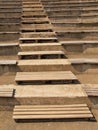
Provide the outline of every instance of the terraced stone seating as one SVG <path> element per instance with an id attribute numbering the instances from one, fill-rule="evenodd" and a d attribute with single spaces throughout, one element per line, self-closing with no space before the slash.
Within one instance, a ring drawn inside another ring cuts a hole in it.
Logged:
<path id="1" fill-rule="evenodd" d="M 73 64 L 98 64 L 98 59 L 96 58 L 91 58 L 93 59 L 89 58 L 79 58 L 75 59 L 69 59 L 69 61 Z"/>
<path id="2" fill-rule="evenodd" d="M 19 23 L 0 23 L 0 31 L 4 32 L 9 31 L 10 33 L 10 31 L 14 32 L 15 31 L 19 31 L 20 25 Z"/>
<path id="3" fill-rule="evenodd" d="M 93 116 L 87 105 L 88 104 L 73 104 L 71 105 L 25 105 L 15 106 L 13 114 L 13 119 L 16 120 L 22 120 L 37 119 L 35 120 L 42 119 L 89 119 L 93 118 Z"/>
<path id="4" fill-rule="evenodd" d="M 86 86 L 84 85 L 83 89 L 85 90 L 88 96 L 93 97 L 98 97 L 98 86 L 96 85 L 89 85 L 91 86 L 87 85 Z"/>
<path id="5" fill-rule="evenodd" d="M 0 73 L 11 72 L 16 72 L 17 71 L 17 67 L 16 64 L 17 66 L 17 61 L 15 60 L 0 60 Z"/>
<path id="6" fill-rule="evenodd" d="M 7 55 L 5 54 L 10 55 L 12 55 L 13 53 L 13 55 L 16 54 L 17 54 L 18 50 L 18 43 L 8 43 L 6 44 L 0 44 L 0 55 Z"/>
<path id="7" fill-rule="evenodd" d="M 15 80 L 17 83 L 18 84 L 40 84 L 38 85 L 43 84 L 66 84 L 79 83 L 79 82 L 76 76 L 70 71 L 51 71 L 47 72 L 17 72 L 15 79 Z"/>
<path id="8" fill-rule="evenodd" d="M 31 52 L 33 51 L 30 51 L 26 52 L 19 52 L 18 55 L 19 59 L 52 59 L 59 58 L 57 59 L 61 58 L 65 58 L 65 55 L 63 51 L 37 51 Z"/>
<path id="9" fill-rule="evenodd" d="M 12 88 L 4 88 L 6 87 L 2 88 L 0 86 L 0 97 L 5 97 L 3 98 L 9 97 L 13 97 L 14 95 L 14 89 Z"/>

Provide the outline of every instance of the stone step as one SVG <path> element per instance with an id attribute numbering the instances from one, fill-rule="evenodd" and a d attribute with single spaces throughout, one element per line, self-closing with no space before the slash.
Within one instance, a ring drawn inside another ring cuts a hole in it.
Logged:
<path id="1" fill-rule="evenodd" d="M 36 37 L 37 38 L 37 37 L 53 37 L 57 35 L 54 32 L 43 32 L 43 31 L 45 31 L 45 30 L 42 30 L 42 32 L 38 32 L 39 30 L 36 30 L 37 32 L 24 32 L 24 33 L 21 33 L 21 37 L 23 37 L 23 38 L 32 38 L 32 37 Z M 40 31 L 41 31 L 41 30 Z"/>
<path id="2" fill-rule="evenodd" d="M 26 51 L 28 52 L 19 52 L 18 55 L 19 59 L 56 59 L 65 58 L 65 55 L 63 51 L 32 51 L 34 52 L 30 51 Z"/>
<path id="3" fill-rule="evenodd" d="M 22 18 L 22 21 L 20 21 L 24 24 L 43 24 L 46 23 L 44 24 L 49 23 L 49 19 L 47 18 Z"/>
<path id="4" fill-rule="evenodd" d="M 87 17 L 83 18 L 81 18 L 75 19 L 77 18 L 72 18 L 68 17 L 70 18 L 65 19 L 67 18 L 62 18 L 62 20 L 64 23 L 97 23 L 98 22 L 98 18 L 93 17 L 95 18 L 91 19 L 93 18 L 85 18 Z M 60 20 L 61 21 L 60 19 L 55 17 L 56 18 L 51 18 L 50 21 L 55 22 L 55 21 L 59 21 Z"/>
<path id="5" fill-rule="evenodd" d="M 76 54 L 77 56 L 80 56 L 78 55 L 77 54 L 81 54 L 82 57 L 82 54 L 92 54 L 94 55 L 95 53 L 95 57 L 97 53 L 98 55 L 98 41 L 93 40 L 89 41 L 84 41 L 86 40 L 82 41 L 65 41 L 59 42 L 63 45 L 64 51 L 67 55 L 72 55 Z"/>
<path id="6" fill-rule="evenodd" d="M 34 105 L 36 106 L 32 105 L 25 105 L 25 106 L 23 105 L 15 106 L 13 114 L 13 119 L 16 120 L 20 120 L 25 119 L 23 120 L 37 119 L 35 120 L 44 119 L 78 119 L 78 121 L 80 117 L 80 119 L 83 118 L 83 119 L 86 118 L 88 119 L 93 118 L 93 115 L 89 109 L 87 105 L 88 104 L 73 104 L 71 105 Z"/>
<path id="7" fill-rule="evenodd" d="M 46 60 L 42 59 L 40 60 L 19 60 L 18 63 L 19 70 L 23 72 L 38 72 L 42 71 L 40 72 L 47 71 L 70 71 L 71 70 L 71 66 L 70 62 L 66 59 L 44 59 Z"/>
<path id="8" fill-rule="evenodd" d="M 48 16 L 43 12 L 39 13 L 38 11 L 38 13 L 34 12 L 36 13 L 32 12 L 34 13 L 30 12 L 24 12 L 22 15 L 22 17 L 38 17 L 36 18 L 43 17 L 41 18 Z"/>
<path id="9" fill-rule="evenodd" d="M 9 13 L 13 12 L 18 13 L 22 12 L 22 8 L 9 8 L 11 9 L 7 8 L 0 8 L 0 12 L 3 13 Z"/>
<path id="10" fill-rule="evenodd" d="M 42 50 L 47 51 L 61 51 L 62 49 L 62 47 L 60 43 L 47 43 L 49 44 L 45 43 L 41 44 L 43 43 L 34 43 L 32 44 L 21 44 L 19 45 L 22 52 L 23 51 L 44 51 Z"/>
<path id="11" fill-rule="evenodd" d="M 52 0 L 54 1 L 50 0 L 49 1 L 47 0 L 46 1 L 44 0 L 41 1 L 45 4 L 57 4 L 61 3 L 65 4 L 63 3 L 68 4 L 89 4 L 96 3 L 98 2 L 93 0 L 91 1 L 67 1 L 63 0 L 59 1 L 60 0 L 56 1 L 58 0 Z M 31 2 L 30 0 L 29 2 Z"/>
<path id="12" fill-rule="evenodd" d="M 97 33 L 97 30 L 82 30 L 84 31 L 74 30 L 76 31 L 72 30 L 68 31 L 64 30 L 65 31 L 61 30 L 55 30 L 56 34 L 57 32 L 58 38 L 60 41 L 65 40 L 76 40 L 74 41 L 79 40 L 90 40 L 88 41 L 93 40 L 98 40 L 97 35 L 98 31 Z"/>
<path id="13" fill-rule="evenodd" d="M 60 14 L 55 14 L 49 15 L 49 18 L 53 19 L 51 18 L 60 19 L 62 18 L 62 19 L 66 18 L 70 19 L 74 18 L 72 19 L 76 18 L 77 20 L 79 18 L 83 19 L 92 18 L 96 18 L 94 17 L 98 18 L 98 14 L 96 13 L 94 14 L 87 14 L 81 15 L 83 14 L 76 15 L 78 14 L 72 15 L 74 14 L 68 15 L 62 14 L 58 15 Z"/>
<path id="14" fill-rule="evenodd" d="M 70 84 L 79 83 L 77 78 L 76 77 L 72 72 L 68 71 L 51 71 L 47 72 L 17 72 L 15 80 L 17 84 L 22 84 L 20 83 L 25 84 L 32 84 L 32 85 L 36 84 L 40 85 L 45 84 Z"/>
<path id="15" fill-rule="evenodd" d="M 59 4 L 59 6 L 57 4 L 53 5 L 54 4 L 49 5 L 49 4 L 44 5 L 44 8 L 61 8 L 59 7 L 63 8 L 78 8 L 82 7 L 80 8 L 85 7 L 97 7 L 98 5 L 98 1 L 97 3 L 91 4 L 68 4 L 70 3 L 66 4 L 61 4 L 63 3 Z M 32 7 L 34 5 L 29 6 Z"/>
<path id="16" fill-rule="evenodd" d="M 3 103 L 3 108 L 4 110 L 4 106 L 9 106 L 11 102 L 11 106 L 9 107 L 16 105 L 31 105 L 29 104 L 34 105 L 45 105 L 47 104 L 46 101 L 47 100 L 49 106 L 50 105 L 60 105 L 67 104 L 71 105 L 76 103 L 81 104 L 86 103 L 90 106 L 89 100 L 88 100 L 86 92 L 84 91 L 82 87 L 84 85 L 71 85 L 73 84 L 69 85 L 17 85 L 11 84 L 7 85 L 0 85 L 0 88 L 4 89 L 5 88 L 11 88 L 15 90 L 15 92 L 14 99 L 12 98 L 9 99 L 9 103 L 7 99 Z M 0 97 L 0 105 L 2 104 L 2 100 Z M 15 98 L 17 100 L 14 100 Z"/>
<path id="17" fill-rule="evenodd" d="M 0 18 L 0 23 L 20 23 L 21 22 L 21 18 L 16 18 L 12 17 L 8 18 L 4 17 L 6 18 Z"/>
<path id="18" fill-rule="evenodd" d="M 0 44 L 0 55 L 16 55 L 17 54 L 19 50 L 18 45 L 18 43 L 7 43 L 3 44 Z"/>
<path id="19" fill-rule="evenodd" d="M 3 13 L 5 12 L 0 12 L 0 18 L 20 18 L 21 16 L 21 12 L 17 13 L 15 12 L 11 12 L 5 13 L 7 12 Z"/>
<path id="20" fill-rule="evenodd" d="M 0 6 L 0 9 L 21 9 L 21 7 L 17 5 L 8 6 L 6 5 L 4 6 Z"/>
<path id="21" fill-rule="evenodd" d="M 44 32 L 49 31 L 50 34 L 50 31 L 52 31 L 52 27 L 51 24 L 22 24 L 21 29 L 22 32 L 42 32 L 40 31 Z M 52 33 L 54 32 L 51 32 Z"/>
<path id="22" fill-rule="evenodd" d="M 18 40 L 19 36 L 20 36 L 19 32 L 0 32 L 0 41 L 8 41 L 12 40 L 10 41 L 14 40 Z"/>
<path id="23" fill-rule="evenodd" d="M 39 4 L 34 5 L 36 4 L 26 5 L 21 6 L 24 8 L 42 8 L 43 7 L 42 4 L 38 3 Z"/>
<path id="24" fill-rule="evenodd" d="M 10 98 L 14 96 L 14 89 L 12 88 L 7 88 L 9 87 L 5 88 L 1 88 L 0 86 L 0 98 Z"/>
<path id="25" fill-rule="evenodd" d="M 20 23 L 0 23 L 0 31 L 3 32 L 9 32 L 7 31 L 12 32 L 16 31 L 16 32 L 20 30 Z"/>
<path id="26" fill-rule="evenodd" d="M 43 37 L 36 37 L 34 38 L 21 38 L 19 39 L 21 44 L 28 43 L 32 43 L 30 44 L 37 43 L 41 43 L 39 42 L 44 43 L 46 42 L 47 43 L 54 42 L 58 42 L 58 39 L 55 37 L 45 37 L 47 38 Z"/>
<path id="27" fill-rule="evenodd" d="M 0 74 L 9 73 L 12 73 L 10 72 L 15 73 L 19 70 L 17 68 L 17 64 L 16 60 L 0 60 Z M 0 75 L 0 76 L 1 76 L 2 75 Z"/>

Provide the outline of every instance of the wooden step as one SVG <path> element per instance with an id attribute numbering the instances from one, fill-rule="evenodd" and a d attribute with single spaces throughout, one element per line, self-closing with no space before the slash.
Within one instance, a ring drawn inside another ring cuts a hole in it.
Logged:
<path id="1" fill-rule="evenodd" d="M 58 58 L 56 59 L 60 58 L 64 58 L 65 56 L 64 52 L 62 51 L 32 51 L 34 52 L 30 51 L 28 52 L 19 52 L 18 55 L 19 59 L 53 59 Z"/>
<path id="2" fill-rule="evenodd" d="M 75 83 L 79 83 L 78 79 L 76 77 L 72 72 L 68 71 L 50 71 L 48 72 L 17 72 L 16 77 L 15 79 L 16 83 L 21 84 L 19 83 L 28 84 L 40 84 L 38 85 L 43 84 L 48 84 L 46 83 L 50 84 L 52 83 L 55 84 L 67 84 L 65 83 L 70 84 Z"/>
<path id="3" fill-rule="evenodd" d="M 66 119 L 71 119 L 69 118 L 78 119 L 85 118 L 89 119 L 94 117 L 93 116 L 91 112 L 86 104 L 73 104 L 71 105 L 27 105 L 27 106 L 25 105 L 15 106 L 13 114 L 13 119 L 17 120 L 26 119 L 24 120 L 28 119 L 26 120 L 33 119 L 63 119 L 61 118 Z"/>
<path id="4" fill-rule="evenodd" d="M 19 60 L 18 62 L 18 66 L 20 70 L 20 71 L 25 72 L 32 72 L 30 71 L 34 72 L 47 71 L 69 71 L 71 69 L 71 65 L 69 61 L 66 59 L 47 59 L 43 60 Z"/>
<path id="5" fill-rule="evenodd" d="M 33 44 L 21 44 L 19 45 L 22 52 L 23 51 L 44 51 L 42 50 L 47 51 L 61 51 L 62 47 L 60 43 L 47 43 L 49 44 L 45 43 L 41 44 L 43 43 L 35 43 Z"/>
<path id="6" fill-rule="evenodd" d="M 19 39 L 21 44 L 26 43 L 32 43 L 30 44 L 35 43 L 40 43 L 41 42 L 42 43 L 47 42 L 45 43 L 52 42 L 58 42 L 58 39 L 55 37 L 51 37 L 47 38 L 43 37 L 36 37 L 38 38 L 34 37 L 36 38 L 21 38 Z"/>
<path id="7" fill-rule="evenodd" d="M 5 97 L 3 98 L 9 97 L 9 98 L 14 96 L 14 89 L 12 88 L 7 88 L 9 87 L 6 88 L 0 87 L 0 98 Z"/>

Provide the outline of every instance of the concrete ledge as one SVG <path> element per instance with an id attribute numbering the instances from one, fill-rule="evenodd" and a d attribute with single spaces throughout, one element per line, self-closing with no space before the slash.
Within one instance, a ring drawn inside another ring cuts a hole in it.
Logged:
<path id="1" fill-rule="evenodd" d="M 17 54 L 19 50 L 18 43 L 7 43 L 5 44 L 0 44 L 0 55 L 13 55 Z"/>
<path id="2" fill-rule="evenodd" d="M 68 54 L 82 53 L 93 54 L 98 54 L 98 41 L 94 41 L 90 40 L 92 41 L 62 41 L 60 42 L 64 48 L 65 53 Z"/>
<path id="3" fill-rule="evenodd" d="M 42 104 L 42 105 L 46 104 L 50 105 L 48 104 L 70 104 L 77 103 L 75 104 L 84 103 L 88 103 L 86 104 L 90 105 L 90 102 L 87 95 L 83 89 L 82 89 L 81 85 L 43 85 L 45 86 L 41 85 L 42 86 L 38 85 L 39 86 L 25 85 L 20 86 L 14 85 L 7 85 L 7 87 L 10 87 L 16 90 L 15 93 L 15 97 L 13 98 L 7 99 L 9 98 L 3 99 L 5 98 L 0 98 L 0 105 L 3 106 L 7 105 L 10 106 L 14 107 L 14 105 L 38 105 Z M 4 86 L 0 86 L 1 87 L 6 87 L 6 85 L 2 85 Z"/>
<path id="4" fill-rule="evenodd" d="M 13 72 L 17 72 L 18 70 L 17 65 L 17 61 L 15 60 L 0 60 L 0 73 Z"/>
<path id="5" fill-rule="evenodd" d="M 18 62 L 18 66 L 20 70 L 20 71 L 29 72 L 34 71 L 32 72 L 36 71 L 34 72 L 43 71 L 69 71 L 67 70 L 71 71 L 69 70 L 73 68 L 70 67 L 72 67 L 70 62 L 66 59 L 47 59 L 41 60 L 43 59 L 39 60 L 19 60 Z"/>
<path id="6" fill-rule="evenodd" d="M 96 58 L 77 58 L 75 59 L 67 59 L 72 63 L 70 64 L 74 67 L 73 68 L 71 71 L 76 74 L 81 73 L 83 73 L 87 74 L 85 73 L 90 74 L 97 74 L 98 72 L 98 59 Z"/>
<path id="7" fill-rule="evenodd" d="M 42 50 L 47 51 L 55 51 L 59 50 L 59 51 L 63 50 L 61 44 L 60 43 L 56 43 L 52 42 L 54 43 L 47 43 L 49 44 L 45 43 L 41 43 L 29 44 L 30 43 L 26 44 L 21 44 L 20 47 L 21 51 L 44 51 Z"/>

